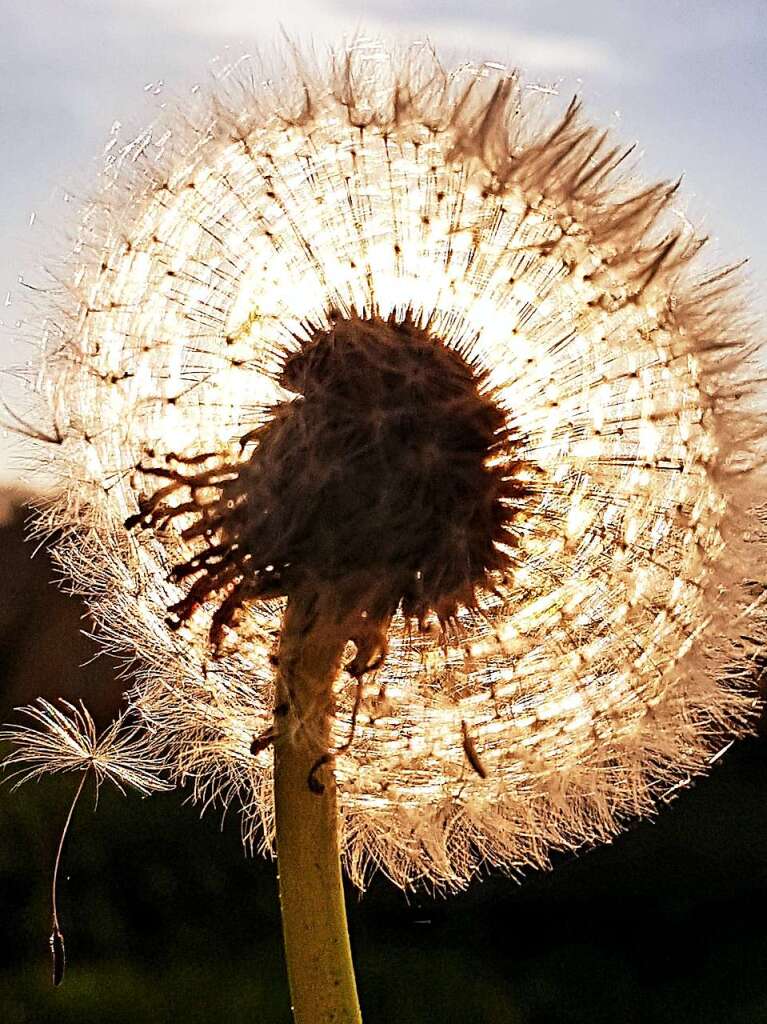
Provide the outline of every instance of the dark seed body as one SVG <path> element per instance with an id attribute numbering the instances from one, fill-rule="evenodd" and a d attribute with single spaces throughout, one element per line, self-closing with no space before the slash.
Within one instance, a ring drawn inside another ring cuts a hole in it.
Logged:
<path id="1" fill-rule="evenodd" d="M 54 986 L 58 986 L 62 983 L 64 976 L 66 961 L 64 939 L 62 934 L 57 925 L 54 924 L 52 932 L 50 936 L 49 942 L 52 958 L 52 978 Z"/>

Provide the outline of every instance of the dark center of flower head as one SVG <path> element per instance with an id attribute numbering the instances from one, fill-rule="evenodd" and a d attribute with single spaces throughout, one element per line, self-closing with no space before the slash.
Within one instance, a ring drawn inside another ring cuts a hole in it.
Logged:
<path id="1" fill-rule="evenodd" d="M 190 466 L 161 473 L 191 491 L 192 500 L 173 507 L 149 500 L 134 521 L 156 526 L 193 506 L 196 522 L 183 536 L 204 538 L 207 548 L 172 572 L 176 579 L 197 575 L 187 596 L 171 610 L 180 625 L 201 602 L 215 593 L 223 600 L 214 615 L 211 640 L 216 644 L 246 601 L 294 593 L 312 584 L 333 586 L 344 612 L 357 614 L 360 624 L 355 641 L 360 649 L 363 632 L 379 635 L 398 608 L 422 626 L 434 615 L 444 624 L 462 606 L 475 606 L 477 587 L 490 586 L 488 574 L 505 569 L 512 540 L 507 528 L 526 486 L 514 477 L 513 433 L 484 373 L 409 317 L 403 321 L 336 317 L 327 330 L 317 330 L 284 360 L 278 380 L 295 397 L 274 406 L 268 421 L 243 439 L 256 445 L 248 459 L 194 472 Z"/>

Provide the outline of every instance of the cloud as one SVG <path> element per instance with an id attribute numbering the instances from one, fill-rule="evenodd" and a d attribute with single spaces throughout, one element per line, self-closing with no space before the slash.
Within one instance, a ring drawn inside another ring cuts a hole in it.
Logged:
<path id="1" fill-rule="evenodd" d="M 277 15 L 270 9 L 255 10 L 251 2 L 233 0 L 213 6 L 202 0 L 138 0 L 138 5 L 157 11 L 165 23 L 175 22 L 176 30 L 210 39 L 213 46 L 221 39 L 259 42 L 259 49 L 274 49 L 269 44 L 278 39 L 280 25 L 290 37 L 303 43 L 308 37 L 317 42 L 336 43 L 357 33 L 405 43 L 428 39 L 447 56 L 469 57 L 517 65 L 537 71 L 610 73 L 618 70 L 618 62 L 612 48 L 600 38 L 563 32 L 542 32 L 516 29 L 514 13 L 505 8 L 467 11 L 461 2 L 432 11 L 428 1 L 404 4 L 366 5 L 364 9 L 350 5 L 309 3 L 304 0 L 291 0 Z M 137 0 L 132 0 L 132 9 L 136 10 Z"/>
<path id="2" fill-rule="evenodd" d="M 468 55 L 484 60 L 497 60 L 505 64 L 538 71 L 563 72 L 586 71 L 606 74 L 617 70 L 617 62 L 608 47 L 594 39 L 515 31 L 499 26 L 484 25 L 469 19 L 435 21 L 434 23 L 408 21 L 406 32 L 401 27 L 395 31 L 383 22 L 380 27 L 384 34 L 409 40 L 428 39 L 441 50 L 454 51 L 464 57 Z"/>

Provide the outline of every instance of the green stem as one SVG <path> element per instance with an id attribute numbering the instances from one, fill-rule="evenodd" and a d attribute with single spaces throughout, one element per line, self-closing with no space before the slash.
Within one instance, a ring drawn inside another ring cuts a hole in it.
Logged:
<path id="1" fill-rule="evenodd" d="M 290 599 L 281 634 L 275 722 L 274 794 L 279 880 L 285 950 L 295 1024 L 361 1024 L 347 925 L 339 852 L 337 798 L 332 762 L 316 767 L 329 750 L 333 698 L 332 685 L 340 668 L 344 643 L 332 627 L 333 615 L 325 616 L 316 595 L 313 599 Z"/>

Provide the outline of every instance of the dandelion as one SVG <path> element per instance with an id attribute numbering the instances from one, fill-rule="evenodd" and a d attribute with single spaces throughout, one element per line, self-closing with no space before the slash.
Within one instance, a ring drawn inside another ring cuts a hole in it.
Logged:
<path id="1" fill-rule="evenodd" d="M 55 860 L 51 887 L 52 927 L 50 942 L 53 965 L 53 983 L 58 986 L 63 980 L 65 965 L 65 946 L 57 910 L 57 885 L 64 844 L 74 812 L 89 774 L 94 776 L 97 791 L 106 779 L 124 794 L 127 786 L 146 794 L 171 788 L 162 778 L 163 761 L 147 735 L 137 724 L 126 725 L 126 715 L 120 715 L 99 735 L 92 717 L 82 703 L 79 708 L 62 699 L 59 707 L 40 697 L 36 704 L 18 709 L 36 724 L 11 724 L 0 731 L 0 740 L 10 741 L 15 748 L 0 763 L 5 768 L 13 768 L 9 778 L 16 778 L 15 788 L 28 781 L 50 773 L 79 771 L 82 776 L 70 806 L 61 835 Z"/>
<path id="2" fill-rule="evenodd" d="M 48 409 L 40 434 L 63 489 L 43 521 L 62 532 L 56 554 L 115 647 L 137 653 L 140 665 L 130 704 L 168 745 L 177 778 L 204 800 L 239 804 L 248 841 L 277 851 L 291 986 L 297 1021 L 359 1019 L 345 933 L 338 853 L 358 885 L 377 867 L 398 883 L 458 888 L 484 866 L 546 865 L 551 850 L 604 840 L 706 766 L 726 737 L 746 731 L 754 711 L 750 638 L 763 637 L 763 613 L 749 586 L 749 566 L 763 554 L 763 522 L 757 515 L 764 420 L 756 397 L 764 372 L 735 267 L 708 267 L 678 200 L 678 184 L 639 184 L 627 150 L 585 120 L 575 100 L 564 111 L 495 64 L 445 70 L 424 46 L 396 55 L 358 40 L 322 68 L 300 58 L 277 87 L 246 63 L 221 82 L 213 99 L 111 152 L 97 198 L 85 207 L 65 289 L 46 323 L 39 387 Z"/>

